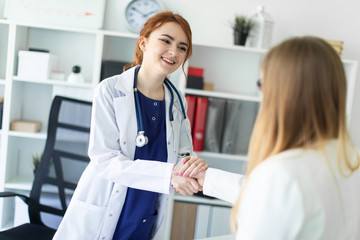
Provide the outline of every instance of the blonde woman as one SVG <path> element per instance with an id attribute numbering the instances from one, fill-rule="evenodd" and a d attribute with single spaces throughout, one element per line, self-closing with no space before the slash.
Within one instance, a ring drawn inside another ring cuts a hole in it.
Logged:
<path id="1" fill-rule="evenodd" d="M 321 39 L 313 37 L 300 37 L 287 40 L 270 50 L 264 60 L 262 67 L 263 78 L 260 85 L 263 96 L 262 105 L 255 124 L 249 148 L 249 157 L 247 173 L 243 176 L 209 168 L 205 174 L 201 173 L 197 176 L 205 194 L 217 197 L 234 203 L 232 221 L 237 228 L 236 239 L 274 239 L 278 240 L 305 239 L 360 239 L 360 184 L 359 155 L 352 143 L 347 129 L 345 108 L 346 102 L 346 81 L 342 62 L 331 46 Z"/>

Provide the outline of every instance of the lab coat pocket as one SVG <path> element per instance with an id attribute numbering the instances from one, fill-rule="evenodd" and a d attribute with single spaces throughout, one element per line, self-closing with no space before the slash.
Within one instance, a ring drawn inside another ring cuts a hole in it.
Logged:
<path id="1" fill-rule="evenodd" d="M 89 239 L 89 240 L 98 239 L 100 234 L 103 223 L 106 210 L 106 207 L 101 207 L 84 202 L 80 201 L 76 199 L 73 199 L 67 210 L 63 220 L 54 238 L 55 239 L 67 239 L 71 236 L 72 239 L 80 239 L 84 240 Z"/>

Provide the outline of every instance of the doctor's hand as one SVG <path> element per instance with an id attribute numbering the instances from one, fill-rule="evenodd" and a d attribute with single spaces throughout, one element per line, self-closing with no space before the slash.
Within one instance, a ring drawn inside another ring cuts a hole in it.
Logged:
<path id="1" fill-rule="evenodd" d="M 205 160 L 197 156 L 187 156 L 182 159 L 182 162 L 183 164 L 178 173 L 179 176 L 192 177 L 196 176 L 199 173 L 203 172 L 207 170 L 209 166 L 205 161 Z"/>
<path id="2" fill-rule="evenodd" d="M 171 179 L 171 183 L 174 190 L 178 193 L 184 195 L 192 195 L 197 192 L 202 190 L 202 188 L 196 179 L 187 177 L 180 176 L 176 173 L 178 173 L 178 169 L 183 165 L 175 165 L 172 174 Z"/>

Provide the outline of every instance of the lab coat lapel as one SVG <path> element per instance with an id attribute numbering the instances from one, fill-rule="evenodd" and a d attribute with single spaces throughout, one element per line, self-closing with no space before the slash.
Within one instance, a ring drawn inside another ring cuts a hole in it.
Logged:
<path id="1" fill-rule="evenodd" d="M 137 122 L 133 90 L 134 74 L 135 67 L 130 69 L 122 74 L 119 79 L 115 86 L 115 88 L 119 90 L 122 93 L 121 96 L 114 99 L 115 110 L 116 118 L 119 129 L 121 150 L 126 157 L 127 155 L 130 159 L 134 159 L 135 149 L 136 148 L 135 141 L 136 136 L 137 132 Z"/>
<path id="2" fill-rule="evenodd" d="M 174 97 L 174 101 L 173 106 L 171 110 L 174 118 L 174 121 L 171 122 L 169 116 L 169 110 L 171 98 L 171 95 L 168 88 L 167 88 L 165 84 L 164 83 L 165 95 L 166 117 L 166 123 L 168 154 L 168 162 L 172 163 L 176 163 L 177 161 L 177 151 L 173 150 L 178 148 L 178 144 L 179 136 L 178 137 L 179 129 L 179 125 L 182 122 L 178 122 L 178 116 L 179 112 L 177 109 L 178 101 L 177 97 L 173 91 Z"/>

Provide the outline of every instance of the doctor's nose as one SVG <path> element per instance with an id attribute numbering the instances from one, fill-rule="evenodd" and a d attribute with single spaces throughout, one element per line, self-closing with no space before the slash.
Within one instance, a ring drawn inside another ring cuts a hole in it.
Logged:
<path id="1" fill-rule="evenodd" d="M 178 54 L 178 50 L 177 46 L 171 46 L 168 50 L 169 54 L 173 56 L 177 56 Z"/>

